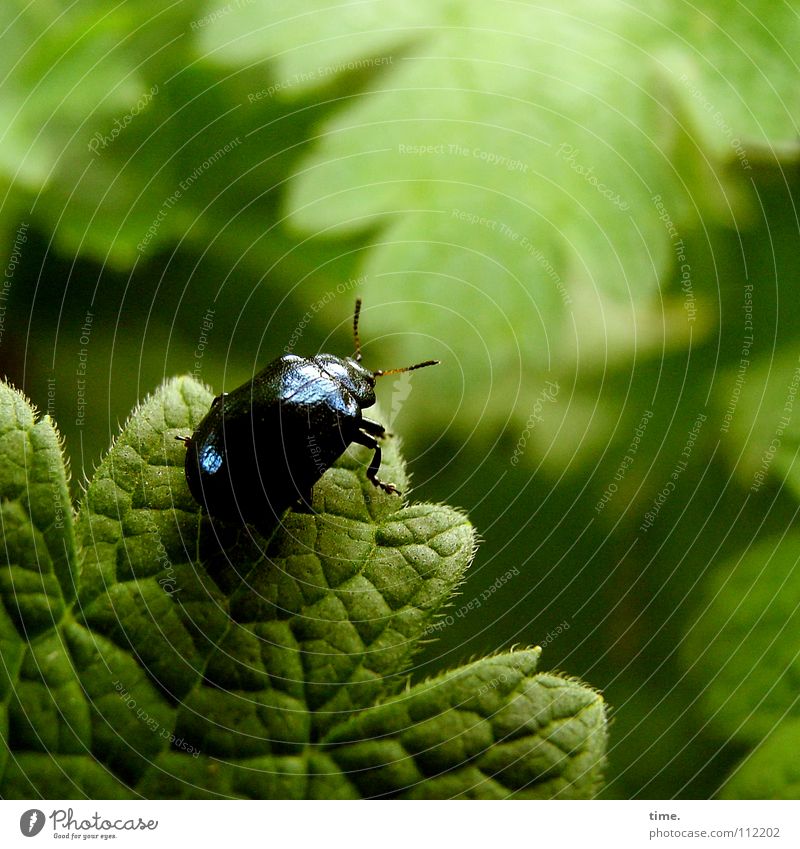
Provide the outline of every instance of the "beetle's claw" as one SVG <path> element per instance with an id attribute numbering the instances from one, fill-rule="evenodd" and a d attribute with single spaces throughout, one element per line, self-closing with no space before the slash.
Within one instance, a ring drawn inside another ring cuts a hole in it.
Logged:
<path id="1" fill-rule="evenodd" d="M 375 479 L 373 482 L 374 484 L 384 490 L 386 493 L 391 494 L 393 493 L 400 494 L 397 486 L 393 483 L 389 483 L 385 482 Z"/>
<path id="2" fill-rule="evenodd" d="M 395 493 L 400 494 L 400 493 L 397 487 L 394 483 L 381 481 L 372 469 L 369 469 L 367 473 L 367 479 L 377 488 L 379 488 L 390 494 Z"/>

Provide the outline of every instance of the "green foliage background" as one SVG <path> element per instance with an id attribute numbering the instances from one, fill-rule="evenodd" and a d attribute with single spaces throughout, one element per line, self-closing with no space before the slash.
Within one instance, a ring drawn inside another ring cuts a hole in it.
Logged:
<path id="1" fill-rule="evenodd" d="M 605 793 L 612 798 L 792 795 L 794 764 L 774 765 L 797 745 L 798 681 L 798 451 L 798 144 L 800 3 L 656 2 L 643 11 L 613 0 L 561 4 L 376 0 L 344 6 L 313 0 L 175 4 L 156 12 L 148 2 L 27 5 L 13 0 L 0 8 L 2 240 L 6 251 L 0 353 L 3 374 L 60 423 L 72 466 L 75 499 L 135 403 L 172 375 L 189 372 L 218 391 L 234 388 L 282 350 L 349 352 L 352 302 L 361 295 L 366 362 L 380 368 L 437 356 L 440 369 L 383 386 L 382 403 L 403 439 L 418 498 L 466 509 L 484 541 L 448 620 L 413 668 L 416 681 L 513 644 L 544 645 L 548 668 L 563 669 L 600 689 L 613 710 Z"/>

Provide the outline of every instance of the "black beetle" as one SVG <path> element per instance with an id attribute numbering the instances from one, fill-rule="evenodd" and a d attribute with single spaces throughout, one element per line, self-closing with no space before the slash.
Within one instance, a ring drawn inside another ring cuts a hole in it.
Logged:
<path id="1" fill-rule="evenodd" d="M 264 530 L 270 529 L 286 508 L 299 503 L 310 508 L 313 486 L 353 442 L 375 450 L 366 474 L 370 482 L 388 492 L 398 492 L 394 484 L 381 481 L 377 475 L 381 461 L 381 451 L 377 439 L 387 434 L 382 424 L 362 416 L 361 410 L 374 405 L 376 377 L 418 369 L 439 363 L 433 359 L 407 367 L 372 372 L 362 365 L 358 328 L 361 300 L 356 300 L 353 328 L 355 343 L 355 356 L 342 358 L 326 353 L 307 358 L 287 353 L 267 365 L 255 377 L 232 392 L 218 395 L 191 437 L 176 437 L 186 444 L 185 475 L 193 497 L 211 516 L 223 519 L 240 518 Z"/>

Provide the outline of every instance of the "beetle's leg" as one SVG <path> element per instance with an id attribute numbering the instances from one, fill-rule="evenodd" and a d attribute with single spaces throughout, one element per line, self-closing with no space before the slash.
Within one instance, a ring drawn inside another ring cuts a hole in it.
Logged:
<path id="1" fill-rule="evenodd" d="M 388 493 L 397 493 L 398 490 L 395 484 L 382 481 L 376 476 L 381 464 L 381 449 L 376 439 L 372 435 L 358 431 L 353 441 L 368 448 L 374 450 L 374 455 L 366 473 L 367 478 L 374 486 L 379 487 Z"/>
<path id="2" fill-rule="evenodd" d="M 386 430 L 384 426 L 378 422 L 367 418 L 362 417 L 360 427 L 368 433 L 379 438 L 386 435 Z"/>

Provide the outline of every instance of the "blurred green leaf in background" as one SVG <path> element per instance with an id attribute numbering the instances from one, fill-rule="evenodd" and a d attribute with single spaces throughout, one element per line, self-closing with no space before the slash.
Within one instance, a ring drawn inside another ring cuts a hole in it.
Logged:
<path id="1" fill-rule="evenodd" d="M 282 351 L 350 353 L 352 302 L 361 296 L 365 363 L 382 369 L 433 357 L 443 360 L 434 382 L 410 374 L 383 381 L 381 403 L 404 442 L 419 500 L 456 504 L 467 511 L 484 540 L 458 600 L 411 671 L 415 682 L 517 643 L 543 646 L 550 665 L 593 683 L 613 709 L 604 794 L 619 798 L 745 796 L 798 715 L 797 558 L 799 375 L 798 231 L 800 2 L 656 2 L 640 8 L 614 0 L 540 2 L 373 0 L 342 5 L 315 0 L 153 4 L 30 4 L 9 0 L 0 9 L 0 176 L 5 273 L 0 281 L 0 363 L 4 375 L 61 424 L 70 456 L 74 499 L 137 402 L 171 375 L 187 373 L 220 391 L 233 389 Z M 790 795 L 796 782 L 789 765 L 772 776 L 770 795 Z"/>

